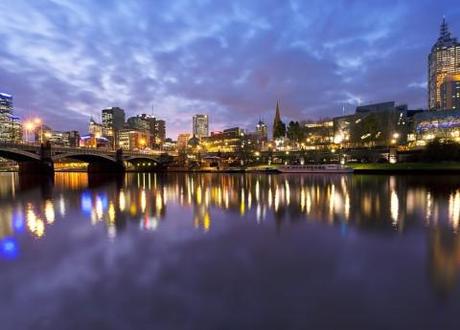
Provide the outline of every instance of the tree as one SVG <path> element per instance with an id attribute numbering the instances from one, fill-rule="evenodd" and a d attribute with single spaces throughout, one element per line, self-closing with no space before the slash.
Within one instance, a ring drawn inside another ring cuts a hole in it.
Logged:
<path id="1" fill-rule="evenodd" d="M 285 137 L 286 133 L 286 125 L 281 121 L 277 122 L 276 122 L 273 129 L 273 136 L 275 139 Z"/>
<path id="2" fill-rule="evenodd" d="M 302 140 L 304 137 L 304 131 L 298 121 L 290 121 L 287 130 L 287 137 L 292 141 L 298 142 Z"/>

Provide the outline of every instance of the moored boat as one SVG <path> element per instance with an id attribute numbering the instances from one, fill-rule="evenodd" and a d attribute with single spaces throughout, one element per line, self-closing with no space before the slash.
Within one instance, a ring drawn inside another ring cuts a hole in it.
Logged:
<path id="1" fill-rule="evenodd" d="M 352 173 L 353 169 L 344 165 L 338 164 L 319 164 L 317 165 L 283 165 L 278 167 L 277 170 L 282 173 Z"/>

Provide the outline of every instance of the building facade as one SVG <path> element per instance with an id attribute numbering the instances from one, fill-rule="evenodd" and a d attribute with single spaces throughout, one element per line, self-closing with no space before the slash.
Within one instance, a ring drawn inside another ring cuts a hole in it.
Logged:
<path id="1" fill-rule="evenodd" d="M 119 130 L 123 129 L 125 124 L 125 111 L 118 107 L 107 108 L 102 110 L 102 124 L 106 131 L 107 137 L 110 141 L 113 147 L 114 148 L 118 148 L 118 134 Z"/>
<path id="2" fill-rule="evenodd" d="M 119 131 L 119 147 L 124 150 L 135 151 L 139 151 L 144 150 L 151 145 L 152 136 L 149 132 L 145 130 L 139 131 L 131 129 L 124 129 Z"/>
<path id="3" fill-rule="evenodd" d="M 184 150 L 187 148 L 188 142 L 191 136 L 189 133 L 182 133 L 180 134 L 179 134 L 177 139 L 177 143 L 176 145 L 178 150 Z"/>
<path id="4" fill-rule="evenodd" d="M 197 114 L 193 116 L 192 130 L 192 134 L 196 137 L 200 139 L 209 135 L 209 119 L 207 115 L 201 114 Z"/>
<path id="5" fill-rule="evenodd" d="M 441 108 L 447 110 L 453 110 L 460 109 L 460 74 L 448 74 L 441 85 Z"/>
<path id="6" fill-rule="evenodd" d="M 11 95 L 3 93 L 0 93 L 0 141 L 4 142 L 17 143 L 21 143 L 23 138 L 22 131 L 22 125 L 19 117 L 13 115 L 13 99 Z"/>
<path id="7" fill-rule="evenodd" d="M 441 26 L 439 38 L 433 46 L 428 57 L 428 101 L 429 109 L 441 109 L 441 85 L 444 81 L 447 75 L 460 73 L 460 43 L 453 37 L 449 31 L 447 23 L 445 19 L 443 19 Z"/>

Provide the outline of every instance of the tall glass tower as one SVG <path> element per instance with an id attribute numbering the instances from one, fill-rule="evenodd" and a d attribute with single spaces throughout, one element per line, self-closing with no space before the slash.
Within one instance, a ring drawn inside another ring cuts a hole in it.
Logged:
<path id="1" fill-rule="evenodd" d="M 440 31 L 440 36 L 432 48 L 431 52 L 428 57 L 428 104 L 430 109 L 441 109 L 441 86 L 447 75 L 451 74 L 460 73 L 460 44 L 456 38 L 452 37 L 445 19 L 442 20 Z"/>

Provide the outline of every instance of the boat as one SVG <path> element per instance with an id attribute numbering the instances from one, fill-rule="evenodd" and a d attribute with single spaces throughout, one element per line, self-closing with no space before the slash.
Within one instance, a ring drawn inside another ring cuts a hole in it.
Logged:
<path id="1" fill-rule="evenodd" d="M 282 173 L 352 173 L 353 169 L 344 165 L 338 164 L 319 164 L 317 165 L 282 165 L 277 168 L 278 171 Z"/>

